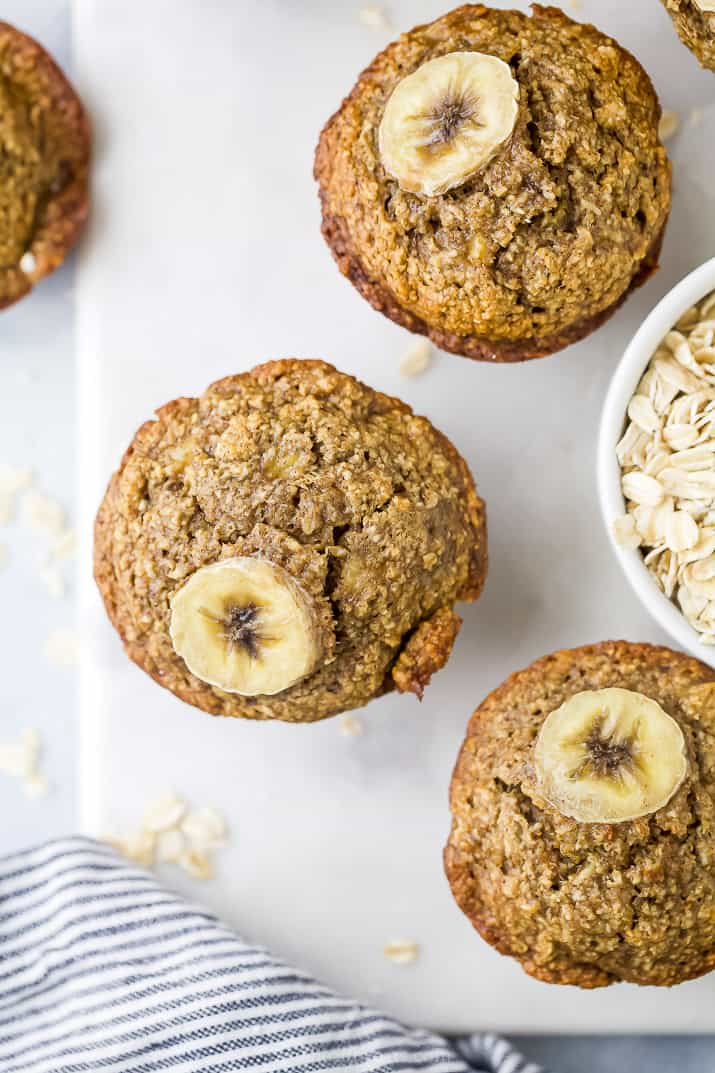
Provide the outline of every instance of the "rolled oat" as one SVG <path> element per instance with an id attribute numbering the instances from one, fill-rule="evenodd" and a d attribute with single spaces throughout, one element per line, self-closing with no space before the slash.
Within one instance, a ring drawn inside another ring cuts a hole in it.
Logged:
<path id="1" fill-rule="evenodd" d="M 657 348 L 627 408 L 628 421 L 615 451 L 622 470 L 621 483 L 628 513 L 611 522 L 615 540 L 624 547 L 641 549 L 645 564 L 666 596 L 673 599 L 704 644 L 715 644 L 715 346 L 715 291 L 685 313 Z"/>

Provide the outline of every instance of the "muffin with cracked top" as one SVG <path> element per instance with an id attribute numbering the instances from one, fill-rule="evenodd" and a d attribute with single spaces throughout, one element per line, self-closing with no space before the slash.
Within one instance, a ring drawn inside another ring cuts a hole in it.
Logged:
<path id="1" fill-rule="evenodd" d="M 0 21 L 0 143 L 2 150 L 0 165 L 0 310 L 28 294 L 34 284 L 57 268 L 76 241 L 88 212 L 88 176 L 91 138 L 88 118 L 76 93 L 56 63 L 36 41 L 6 23 Z"/>
<path id="2" fill-rule="evenodd" d="M 452 827 L 445 853 L 445 868 L 457 903 L 483 937 L 501 952 L 517 959 L 527 973 L 543 981 L 592 988 L 621 981 L 668 986 L 709 972 L 715 965 L 715 670 L 690 657 L 663 647 L 615 641 L 557 652 L 512 675 L 475 710 L 455 768 L 451 788 Z"/>
<path id="3" fill-rule="evenodd" d="M 474 359 L 515 362 L 551 353 L 595 330 L 655 269 L 670 205 L 670 165 L 658 138 L 659 104 L 650 80 L 634 57 L 592 26 L 574 22 L 558 9 L 533 6 L 533 16 L 468 4 L 403 35 L 374 60 L 322 132 L 314 164 L 323 213 L 323 233 L 341 270 L 374 307 L 412 331 L 428 335 L 438 346 Z"/>
<path id="4" fill-rule="evenodd" d="M 487 570 L 485 512 L 466 464 L 446 437 L 399 400 L 385 396 L 320 361 L 283 360 L 216 382 L 199 398 L 174 400 L 139 430 L 110 483 L 96 521 L 95 575 L 109 615 L 131 659 L 182 699 L 214 715 L 310 722 L 362 705 L 394 688 L 421 696 L 433 673 L 445 665 L 461 623 L 453 604 L 478 597 Z"/>

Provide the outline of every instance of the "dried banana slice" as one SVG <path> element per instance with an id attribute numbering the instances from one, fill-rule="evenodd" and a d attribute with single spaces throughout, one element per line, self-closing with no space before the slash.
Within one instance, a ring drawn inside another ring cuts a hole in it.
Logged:
<path id="1" fill-rule="evenodd" d="M 310 599 L 293 577 L 282 568 L 266 560 L 249 557 L 234 557 L 201 568 L 176 592 L 171 602 L 170 636 L 175 650 L 195 677 L 226 692 L 247 696 L 272 695 L 283 691 L 312 672 L 321 659 L 320 633 Z"/>
<path id="2" fill-rule="evenodd" d="M 680 726 L 655 701 L 639 693 L 620 688 L 609 688 L 575 694 L 546 718 L 536 739 L 534 762 L 541 794 L 561 813 L 583 823 L 618 823 L 654 813 L 668 802 L 684 780 L 687 770 L 685 743 Z"/>
<path id="3" fill-rule="evenodd" d="M 384 167 L 406 192 L 436 196 L 462 184 L 475 175 L 494 155 L 512 133 L 518 112 L 519 87 L 508 64 L 497 57 L 482 53 L 459 51 L 428 61 L 397 84 L 387 103 L 378 132 L 379 153 Z"/>

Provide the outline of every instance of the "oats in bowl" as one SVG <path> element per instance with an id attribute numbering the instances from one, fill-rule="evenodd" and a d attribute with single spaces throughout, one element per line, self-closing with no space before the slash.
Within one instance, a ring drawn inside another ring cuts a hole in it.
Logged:
<path id="1" fill-rule="evenodd" d="M 621 546 L 641 548 L 645 564 L 666 596 L 675 602 L 703 644 L 715 644 L 715 291 L 685 313 L 657 347 L 628 405 L 626 430 L 616 449 L 628 514 L 614 520 L 614 537 Z"/>

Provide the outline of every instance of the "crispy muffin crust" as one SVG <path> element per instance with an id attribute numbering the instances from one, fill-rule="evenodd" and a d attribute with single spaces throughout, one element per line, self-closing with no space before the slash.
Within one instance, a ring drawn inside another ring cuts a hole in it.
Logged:
<path id="1" fill-rule="evenodd" d="M 95 576 L 108 613 L 131 659 L 180 698 L 214 715 L 310 722 L 362 705 L 395 687 L 413 689 L 446 662 L 457 631 L 447 629 L 454 601 L 477 599 L 487 568 L 485 511 L 465 462 L 442 433 L 400 401 L 377 392 L 321 361 L 273 361 L 215 383 L 198 399 L 179 399 L 164 406 L 139 430 L 110 483 L 97 517 L 95 533 Z M 194 571 L 219 559 L 252 554 L 264 556 L 286 569 L 315 600 L 323 630 L 331 633 L 332 661 L 276 696 L 251 698 L 224 693 L 191 675 L 169 638 L 170 598 Z M 392 670 L 404 649 L 414 673 L 393 681 Z"/>
<path id="2" fill-rule="evenodd" d="M 421 623 L 405 646 L 392 670 L 392 678 L 400 692 L 413 692 L 421 701 L 424 694 L 424 690 L 431 680 L 432 676 L 446 664 L 462 623 L 461 619 L 450 607 L 441 608 L 429 619 Z"/>
<path id="3" fill-rule="evenodd" d="M 715 963 L 715 671 L 693 658 L 662 647 L 616 641 L 557 652 L 512 675 L 483 702 L 473 715 L 453 775 L 451 790 L 452 827 L 445 853 L 446 871 L 455 899 L 485 940 L 502 952 L 518 959 L 527 973 L 543 981 L 592 988 L 619 981 L 668 986 L 709 972 Z M 532 763 L 533 743 L 546 716 L 578 691 L 618 686 L 641 692 L 657 701 L 679 724 L 686 739 L 691 773 L 667 805 L 652 816 L 618 824 L 580 824 L 562 815 L 538 795 Z"/>
<path id="4" fill-rule="evenodd" d="M 79 98 L 61 70 L 38 43 L 6 23 L 0 21 L 0 143 L 2 150 L 0 165 L 0 308 L 4 308 L 28 293 L 35 283 L 59 267 L 77 238 L 88 212 L 88 175 L 91 137 L 88 119 Z M 35 263 L 26 259 L 20 267 L 24 254 L 31 254 Z"/>
<path id="5" fill-rule="evenodd" d="M 693 0 L 661 0 L 669 14 L 680 39 L 696 57 L 702 66 L 715 71 L 715 13 L 702 11 Z"/>
<path id="6" fill-rule="evenodd" d="M 324 235 L 341 270 L 374 307 L 410 330 L 426 334 L 440 347 L 479 360 L 514 361 L 546 355 L 586 335 L 600 325 L 655 268 L 670 205 L 670 166 L 657 134 L 660 106 L 649 78 L 635 58 L 592 26 L 575 23 L 558 9 L 533 6 L 533 16 L 466 4 L 434 22 L 405 33 L 376 58 L 323 130 L 315 158 L 315 177 L 319 183 Z M 456 50 L 482 50 L 508 62 L 520 87 L 520 110 L 512 137 L 475 179 L 436 198 L 405 193 L 381 166 L 375 137 L 385 105 L 396 84 L 426 61 Z"/>

